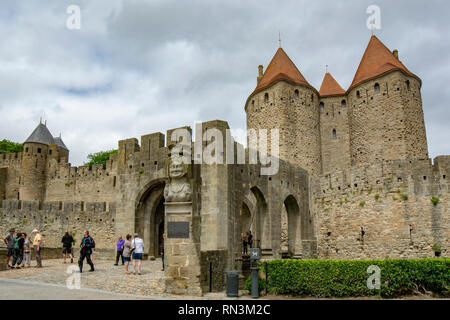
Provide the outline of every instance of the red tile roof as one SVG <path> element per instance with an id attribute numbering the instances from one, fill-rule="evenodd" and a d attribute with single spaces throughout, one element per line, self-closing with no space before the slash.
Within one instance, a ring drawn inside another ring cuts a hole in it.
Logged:
<path id="1" fill-rule="evenodd" d="M 331 74 L 327 72 L 324 77 L 322 84 L 319 91 L 320 96 L 325 97 L 323 96 L 328 96 L 345 94 L 345 91 L 339 84 L 332 76 Z"/>
<path id="2" fill-rule="evenodd" d="M 374 34 L 371 38 L 363 56 L 352 83 L 349 89 L 364 81 L 375 77 L 392 70 L 397 69 L 402 70 L 408 74 L 413 75 L 394 55 Z"/>
<path id="3" fill-rule="evenodd" d="M 310 86 L 309 84 L 282 48 L 279 48 L 275 54 L 263 75 L 255 90 L 256 91 L 263 88 L 268 86 L 274 82 L 281 79 L 286 80 L 293 82 L 297 84 L 302 84 Z"/>

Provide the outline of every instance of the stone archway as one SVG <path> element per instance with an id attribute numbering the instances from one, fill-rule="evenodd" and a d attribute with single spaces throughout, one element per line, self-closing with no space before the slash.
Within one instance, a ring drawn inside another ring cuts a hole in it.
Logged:
<path id="1" fill-rule="evenodd" d="M 295 198 L 291 195 L 285 199 L 284 204 L 283 213 L 286 212 L 287 223 L 285 232 L 287 236 L 287 249 L 289 256 L 293 257 L 294 256 L 301 252 L 301 226 L 302 226 L 299 206 Z"/>
<path id="2" fill-rule="evenodd" d="M 164 190 L 165 182 L 157 182 L 151 185 L 142 193 L 137 210 L 135 218 L 135 231 L 141 236 L 144 241 L 144 250 L 147 255 L 157 257 L 160 255 L 160 248 L 164 231 L 165 212 L 164 203 Z"/>
<path id="3" fill-rule="evenodd" d="M 241 213 L 241 233 L 244 233 L 250 230 L 251 230 L 252 218 L 250 210 L 246 203 L 244 203 L 242 204 Z"/>
<path id="4" fill-rule="evenodd" d="M 252 225 L 253 238 L 255 241 L 254 246 L 258 246 L 264 251 L 270 251 L 271 253 L 270 228 L 268 214 L 268 208 L 266 200 L 263 194 L 258 187 L 252 187 L 251 190 L 256 199 L 256 204 Z"/>

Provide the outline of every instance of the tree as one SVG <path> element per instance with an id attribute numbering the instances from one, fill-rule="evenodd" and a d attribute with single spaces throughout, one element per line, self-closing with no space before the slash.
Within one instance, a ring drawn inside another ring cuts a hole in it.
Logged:
<path id="1" fill-rule="evenodd" d="M 17 143 L 4 139 L 0 141 L 0 154 L 7 153 L 14 153 L 23 152 L 23 144 Z"/>
<path id="2" fill-rule="evenodd" d="M 112 149 L 114 150 L 101 151 L 94 153 L 89 154 L 87 157 L 89 161 L 84 165 L 87 165 L 92 166 L 96 164 L 101 164 L 106 165 L 106 162 L 110 159 L 110 155 L 113 154 L 117 154 L 119 150 L 115 149 Z"/>

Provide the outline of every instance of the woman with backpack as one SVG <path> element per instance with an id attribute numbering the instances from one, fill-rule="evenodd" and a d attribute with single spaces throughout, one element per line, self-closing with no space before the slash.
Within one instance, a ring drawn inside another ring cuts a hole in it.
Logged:
<path id="1" fill-rule="evenodd" d="M 127 234 L 126 239 L 126 240 L 123 245 L 123 259 L 125 263 L 125 274 L 130 274 L 130 272 L 128 270 L 129 264 L 131 260 L 132 243 L 131 238 L 132 240 L 132 236 L 129 234 Z"/>

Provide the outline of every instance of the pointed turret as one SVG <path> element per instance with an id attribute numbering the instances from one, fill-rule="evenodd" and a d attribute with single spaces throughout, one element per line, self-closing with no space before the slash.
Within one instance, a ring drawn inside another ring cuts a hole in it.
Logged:
<path id="1" fill-rule="evenodd" d="M 26 140 L 24 143 L 38 143 L 42 144 L 47 145 L 55 144 L 54 138 L 44 123 L 43 125 L 41 121 L 39 124 L 31 134 Z"/>
<path id="2" fill-rule="evenodd" d="M 298 69 L 282 48 L 280 47 L 275 54 L 270 63 L 266 69 L 263 75 L 258 82 L 257 86 L 254 91 L 256 91 L 266 87 L 278 80 L 286 80 L 293 83 L 298 84 L 310 85 L 306 80 Z"/>
<path id="3" fill-rule="evenodd" d="M 360 83 L 378 76 L 393 70 L 400 70 L 421 80 L 407 69 L 398 58 L 398 50 L 396 53 L 392 52 L 374 35 L 373 35 L 370 40 L 358 68 L 349 90 Z"/>
<path id="4" fill-rule="evenodd" d="M 324 77 L 322 84 L 319 91 L 319 95 L 322 97 L 338 95 L 342 95 L 345 94 L 345 91 L 333 77 L 329 72 L 327 72 Z"/>
<path id="5" fill-rule="evenodd" d="M 61 137 L 60 136 L 58 137 L 54 137 L 55 144 L 59 147 L 63 149 L 68 150 L 67 146 L 64 143 Z"/>

